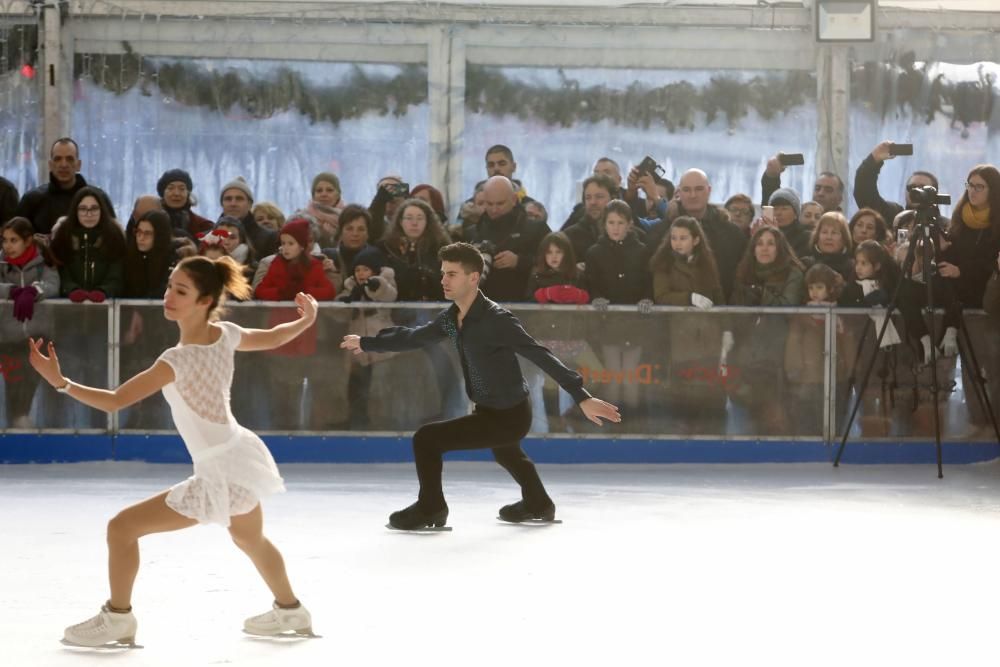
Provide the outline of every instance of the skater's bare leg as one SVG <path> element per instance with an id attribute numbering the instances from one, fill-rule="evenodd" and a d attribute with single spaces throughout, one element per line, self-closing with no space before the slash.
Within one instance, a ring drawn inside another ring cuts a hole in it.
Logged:
<path id="1" fill-rule="evenodd" d="M 261 506 L 259 503 L 252 511 L 246 514 L 231 517 L 229 531 L 235 544 L 248 555 L 274 596 L 275 601 L 282 607 L 296 605 L 298 601 L 291 588 L 283 559 L 280 552 L 263 534 L 262 529 L 263 519 Z"/>
<path id="2" fill-rule="evenodd" d="M 107 529 L 107 541 L 109 552 L 108 564 L 111 595 L 109 601 L 112 607 L 117 610 L 125 610 L 131 608 L 131 596 L 140 561 L 138 539 L 149 534 L 173 531 L 196 525 L 197 521 L 176 512 L 166 505 L 165 499 L 168 492 L 164 491 L 155 496 L 125 509 L 109 521 Z"/>

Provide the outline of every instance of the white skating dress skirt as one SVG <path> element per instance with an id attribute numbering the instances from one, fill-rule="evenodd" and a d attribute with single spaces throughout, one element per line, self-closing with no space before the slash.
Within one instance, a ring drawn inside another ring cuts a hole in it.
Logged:
<path id="1" fill-rule="evenodd" d="M 204 523 L 214 523 L 229 527 L 231 516 L 248 513 L 267 495 L 284 491 L 284 485 L 272 456 L 260 438 L 236 422 L 230 409 L 230 390 L 233 374 L 235 352 L 244 330 L 233 323 L 219 322 L 222 334 L 216 342 L 208 345 L 179 345 L 165 351 L 159 358 L 171 366 L 175 375 L 175 381 L 163 387 L 162 392 L 170 406 L 174 422 L 193 460 L 194 475 L 169 489 L 165 503 L 176 512 Z"/>

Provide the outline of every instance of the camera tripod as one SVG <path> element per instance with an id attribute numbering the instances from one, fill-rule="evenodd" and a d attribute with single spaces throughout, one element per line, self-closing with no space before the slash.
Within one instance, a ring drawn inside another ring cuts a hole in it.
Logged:
<path id="1" fill-rule="evenodd" d="M 844 451 L 850 432 L 866 390 L 887 329 L 891 322 L 892 313 L 899 308 L 899 297 L 905 281 L 910 280 L 918 246 L 921 252 L 923 278 L 926 290 L 926 305 L 923 312 L 928 315 L 930 340 L 931 398 L 933 405 L 933 418 L 938 478 L 943 478 L 939 396 L 941 390 L 937 375 L 937 353 L 934 311 L 934 285 L 936 258 L 942 232 L 937 221 L 936 205 L 925 203 L 916 208 L 916 218 L 906 257 L 903 263 L 903 273 L 885 313 L 884 318 L 876 338 L 875 347 L 862 378 L 854 406 L 847 422 L 833 465 L 838 467 Z M 976 398 L 990 419 L 998 441 L 1000 441 L 1000 427 L 994 414 L 983 376 L 964 317 L 959 310 L 958 317 L 959 340 L 958 345 L 962 366 L 971 378 Z M 872 323 L 868 321 L 859 344 L 858 352 L 859 358 L 864 340 Z"/>

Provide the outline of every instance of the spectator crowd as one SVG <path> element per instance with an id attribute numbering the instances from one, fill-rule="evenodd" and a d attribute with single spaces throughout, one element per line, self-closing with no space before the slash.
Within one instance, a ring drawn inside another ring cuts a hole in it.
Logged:
<path id="1" fill-rule="evenodd" d="M 638 315 L 650 313 L 654 305 L 690 306 L 696 310 L 669 316 L 664 339 L 675 374 L 691 373 L 693 368 L 741 366 L 749 388 L 747 404 L 764 431 L 794 429 L 772 391 L 752 391 L 785 386 L 805 393 L 822 391 L 823 320 L 813 316 L 742 318 L 701 314 L 719 306 L 839 306 L 872 308 L 872 322 L 895 297 L 903 322 L 901 331 L 889 325 L 881 354 L 908 348 L 916 365 L 929 363 L 932 349 L 944 359 L 958 354 L 962 309 L 985 309 L 1000 319 L 1000 170 L 989 164 L 971 167 L 950 218 L 940 215 L 926 188 L 939 186 L 936 174 L 915 170 L 900 195 L 887 200 L 877 186 L 880 170 L 892 156 L 891 141 L 877 144 L 857 168 L 850 194 L 839 174 L 819 173 L 809 199 L 780 182 L 786 167 L 780 153 L 769 159 L 761 179 L 763 197 L 757 203 L 745 193 L 714 193 L 709 173 L 692 167 L 672 181 L 646 161 L 624 173 L 614 159 L 599 157 L 582 185 L 579 201 L 562 223 L 523 187 L 511 148 L 497 144 L 485 152 L 485 175 L 451 221 L 442 192 L 432 184 L 409 185 L 400 173 L 381 177 L 370 204 L 347 203 L 337 174 L 322 172 L 312 178 L 310 200 L 288 208 L 256 199 L 253 185 L 237 175 L 220 189 L 217 206 L 199 206 L 193 177 L 181 167 L 166 171 L 155 184 L 155 193 L 138 197 L 129 212 L 117 213 L 106 190 L 84 179 L 79 145 L 67 136 L 50 146 L 49 182 L 20 196 L 11 182 L 0 178 L 0 217 L 4 242 L 0 259 L 0 297 L 8 301 L 2 344 L 11 355 L 29 335 L 44 335 L 48 322 L 32 318 L 36 301 L 60 296 L 77 303 L 119 298 L 160 299 L 173 266 L 186 256 L 231 257 L 252 281 L 254 299 L 283 303 L 302 290 L 320 300 L 359 304 L 349 331 L 365 335 L 394 323 L 387 313 L 362 303 L 443 301 L 438 250 L 454 240 L 474 243 L 487 260 L 482 292 L 497 302 L 590 305 L 601 314 L 611 306 L 634 306 Z M 631 333 L 608 328 L 596 347 L 605 366 L 633 367 L 654 352 L 628 340 Z M 280 369 L 290 378 L 311 377 L 316 340 L 297 343 Z M 381 355 L 364 355 L 351 364 L 349 391 L 357 396 L 369 390 Z M 36 384 L 27 382 L 7 392 L 8 423 L 24 423 Z M 933 341 L 923 312 L 929 292 L 946 316 Z M 725 397 L 698 397 L 692 409 L 703 418 L 724 410 Z M 922 220 L 936 228 L 931 266 L 924 266 Z M 442 359 L 430 359 L 440 384 L 458 379 L 441 374 Z M 293 392 L 283 409 L 295 410 Z M 291 315 L 276 307 L 274 320 Z M 838 324 L 838 336 L 852 334 Z M 847 214 L 851 193 L 855 211 Z"/>

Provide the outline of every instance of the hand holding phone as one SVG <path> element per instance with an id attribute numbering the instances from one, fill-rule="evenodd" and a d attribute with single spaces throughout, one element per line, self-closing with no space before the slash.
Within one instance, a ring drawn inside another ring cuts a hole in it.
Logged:
<path id="1" fill-rule="evenodd" d="M 779 152 L 777 155 L 779 161 L 782 166 L 799 166 L 804 165 L 804 155 L 801 153 L 790 153 L 788 154 Z"/>

